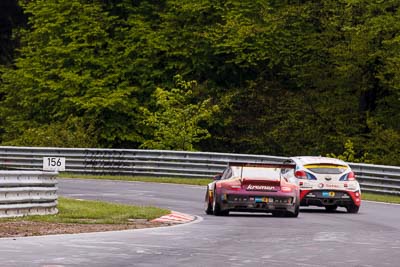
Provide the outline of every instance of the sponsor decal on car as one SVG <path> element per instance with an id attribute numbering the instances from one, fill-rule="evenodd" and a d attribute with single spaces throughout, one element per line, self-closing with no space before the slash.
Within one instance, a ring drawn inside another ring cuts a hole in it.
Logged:
<path id="1" fill-rule="evenodd" d="M 326 184 L 324 185 L 328 188 L 340 188 L 340 185 L 336 184 Z"/>
<path id="2" fill-rule="evenodd" d="M 255 200 L 256 203 L 264 203 L 273 202 L 273 200 L 271 197 L 270 202 L 268 197 L 256 197 Z"/>
<path id="3" fill-rule="evenodd" d="M 324 192 L 326 191 L 322 192 L 322 196 L 325 197 L 334 197 L 335 196 L 335 192 Z"/>
<path id="4" fill-rule="evenodd" d="M 249 184 L 246 189 L 248 191 L 276 191 L 275 186 L 258 185 L 255 185 Z"/>

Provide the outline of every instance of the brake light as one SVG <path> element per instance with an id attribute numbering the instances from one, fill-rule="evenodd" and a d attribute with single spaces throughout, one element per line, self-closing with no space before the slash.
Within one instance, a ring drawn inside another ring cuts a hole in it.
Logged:
<path id="1" fill-rule="evenodd" d="M 296 178 L 301 179 L 307 179 L 307 175 L 305 171 L 299 170 L 298 169 L 295 173 Z"/>
<path id="2" fill-rule="evenodd" d="M 356 178 L 354 172 L 352 172 L 352 171 L 348 173 L 347 178 L 348 181 L 352 181 L 356 180 Z"/>
<path id="3" fill-rule="evenodd" d="M 343 181 L 355 181 L 356 179 L 355 175 L 353 171 L 350 171 L 349 173 L 342 175 L 342 177 L 338 180 Z"/>
<path id="4" fill-rule="evenodd" d="M 239 185 L 231 185 L 230 188 L 232 190 L 240 190 L 241 188 L 241 186 Z"/>
<path id="5" fill-rule="evenodd" d="M 282 192 L 291 192 L 292 191 L 292 187 L 286 186 L 282 186 L 281 189 Z"/>

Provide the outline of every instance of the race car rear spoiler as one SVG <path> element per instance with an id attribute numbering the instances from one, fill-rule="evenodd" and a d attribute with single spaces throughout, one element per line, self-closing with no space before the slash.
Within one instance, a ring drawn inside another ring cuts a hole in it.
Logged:
<path id="1" fill-rule="evenodd" d="M 239 162 L 230 162 L 229 161 L 228 166 L 247 167 L 255 167 L 272 168 L 289 169 L 293 169 L 295 168 L 295 164 L 288 164 L 270 163 L 257 163 Z"/>

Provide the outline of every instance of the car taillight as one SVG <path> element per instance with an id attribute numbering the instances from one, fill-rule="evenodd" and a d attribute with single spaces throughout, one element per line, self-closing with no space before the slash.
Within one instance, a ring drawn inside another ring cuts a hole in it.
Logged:
<path id="1" fill-rule="evenodd" d="M 241 186 L 239 185 L 231 185 L 230 188 L 232 190 L 240 190 L 241 188 Z"/>
<path id="2" fill-rule="evenodd" d="M 301 179 L 307 179 L 307 175 L 305 171 L 299 170 L 295 172 L 295 174 L 296 178 Z"/>
<path id="3" fill-rule="evenodd" d="M 282 186 L 281 189 L 282 192 L 291 192 L 292 190 L 292 188 L 288 186 Z"/>
<path id="4" fill-rule="evenodd" d="M 349 173 L 343 175 L 339 180 L 342 181 L 355 181 L 356 179 L 354 172 L 350 171 Z"/>
<path id="5" fill-rule="evenodd" d="M 347 178 L 348 181 L 352 181 L 356 180 L 356 178 L 354 172 L 352 172 L 352 171 L 348 173 Z"/>

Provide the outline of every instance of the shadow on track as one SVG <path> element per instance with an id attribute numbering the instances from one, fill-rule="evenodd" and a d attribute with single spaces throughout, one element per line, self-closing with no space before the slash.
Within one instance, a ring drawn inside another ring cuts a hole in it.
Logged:
<path id="1" fill-rule="evenodd" d="M 323 208 L 300 208 L 300 213 L 311 213 L 332 214 L 345 214 L 348 212 L 345 210 L 338 210 L 340 209 L 333 211 L 329 211 Z"/>

